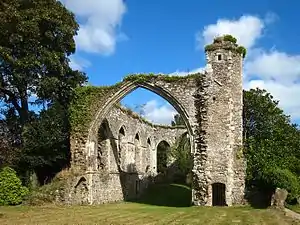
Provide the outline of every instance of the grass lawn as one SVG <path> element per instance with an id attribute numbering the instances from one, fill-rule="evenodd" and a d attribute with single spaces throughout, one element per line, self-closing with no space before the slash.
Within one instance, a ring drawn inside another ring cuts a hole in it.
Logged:
<path id="1" fill-rule="evenodd" d="M 299 213 L 300 215 L 300 206 L 298 205 L 290 205 L 287 207 L 295 212 Z"/>
<path id="2" fill-rule="evenodd" d="M 288 225 L 299 224 L 284 215 L 283 212 L 272 209 L 254 209 L 250 207 L 188 207 L 190 196 L 190 192 L 189 188 L 178 185 L 170 185 L 161 187 L 152 187 L 149 191 L 139 202 L 132 202 L 108 204 L 95 206 L 58 206 L 52 205 L 36 207 L 28 206 L 0 207 L 0 224 L 16 225 L 37 224 L 41 225 L 64 224 L 97 224 L 101 225 L 110 224 L 140 224 L 144 225 L 149 224 L 199 224 L 210 225 L 225 224 L 229 225 L 240 224 L 245 225 L 250 224 L 281 225 L 290 224 Z"/>

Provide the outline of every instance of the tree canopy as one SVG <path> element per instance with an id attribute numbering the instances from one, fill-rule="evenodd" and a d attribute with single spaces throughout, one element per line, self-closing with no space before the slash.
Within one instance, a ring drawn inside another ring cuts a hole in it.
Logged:
<path id="1" fill-rule="evenodd" d="M 2 157 L 0 159 L 3 163 L 14 167 L 20 173 L 24 175 L 31 171 L 39 171 L 44 179 L 53 173 L 58 171 L 67 164 L 69 153 L 69 124 L 67 110 L 75 88 L 82 85 L 87 79 L 85 74 L 70 67 L 70 56 L 75 53 L 75 45 L 74 36 L 78 33 L 79 26 L 73 13 L 66 9 L 62 3 L 56 0 L 2 0 L 0 5 L 0 98 L 2 119 L 1 123 L 5 125 L 6 133 L 0 140 Z M 43 106 L 42 112 L 36 113 L 31 106 Z"/>
<path id="2" fill-rule="evenodd" d="M 300 192 L 300 182 L 299 178 L 300 172 L 300 133 L 297 126 L 291 123 L 290 118 L 284 114 L 283 110 L 278 107 L 278 101 L 273 100 L 273 96 L 264 90 L 256 89 L 252 89 L 248 91 L 244 91 L 244 101 L 243 118 L 244 136 L 245 156 L 247 160 L 247 182 L 248 186 L 255 186 L 263 190 L 274 190 L 275 187 L 286 188 L 290 194 L 290 198 L 299 196 Z"/>
<path id="3" fill-rule="evenodd" d="M 22 124 L 25 124 L 29 116 L 29 97 L 36 97 L 35 103 L 39 103 L 43 101 L 51 102 L 55 100 L 59 101 L 64 105 L 70 97 L 70 90 L 86 80 L 86 76 L 78 71 L 73 71 L 69 65 L 69 56 L 75 52 L 75 46 L 74 35 L 76 35 L 79 27 L 72 13 L 65 8 L 59 1 L 53 0 L 3 0 L 0 4 L 0 75 L 0 99 L 6 103 L 13 106 L 18 113 L 20 117 Z"/>

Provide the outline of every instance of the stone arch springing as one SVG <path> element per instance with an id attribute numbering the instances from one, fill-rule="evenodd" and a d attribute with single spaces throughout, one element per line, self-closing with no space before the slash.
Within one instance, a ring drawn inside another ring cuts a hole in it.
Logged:
<path id="1" fill-rule="evenodd" d="M 138 88 L 143 88 L 148 90 L 158 95 L 163 98 L 171 104 L 177 111 L 182 117 L 185 125 L 187 128 L 189 135 L 191 143 L 195 143 L 194 142 L 193 130 L 191 126 L 189 121 L 189 117 L 187 112 L 185 109 L 176 98 L 171 95 L 168 91 L 158 86 L 151 83 L 151 82 L 144 81 L 142 82 L 124 82 L 124 83 L 118 91 L 112 96 L 110 100 L 106 102 L 102 108 L 98 110 L 95 120 L 94 119 L 92 123 L 89 130 L 89 137 L 93 136 L 92 131 L 93 133 L 93 128 L 97 122 L 97 121 L 101 121 L 107 114 L 113 106 L 115 104 L 118 102 L 127 95 L 129 94 Z M 191 147 L 191 151 L 194 152 L 194 148 L 195 148 L 194 144 Z"/>
<path id="2" fill-rule="evenodd" d="M 213 183 L 212 186 L 212 205 L 215 206 L 226 206 L 226 185 L 223 183 Z"/>
<path id="3" fill-rule="evenodd" d="M 156 164 L 157 172 L 160 173 L 165 173 L 167 169 L 168 165 L 168 154 L 171 148 L 169 143 L 167 141 L 163 140 L 159 142 L 156 148 Z"/>

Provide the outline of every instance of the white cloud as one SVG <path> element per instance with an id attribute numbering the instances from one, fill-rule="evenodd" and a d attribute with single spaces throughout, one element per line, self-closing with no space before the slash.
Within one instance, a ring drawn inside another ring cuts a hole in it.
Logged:
<path id="1" fill-rule="evenodd" d="M 201 73 L 203 73 L 205 70 L 205 68 L 201 67 L 199 68 L 197 68 L 190 71 L 180 71 L 178 70 L 169 74 L 169 76 L 186 76 L 190 74 Z"/>
<path id="2" fill-rule="evenodd" d="M 76 56 L 71 56 L 70 59 L 70 66 L 73 70 L 77 70 L 81 71 L 90 66 L 92 64 L 89 61 L 83 58 Z"/>
<path id="3" fill-rule="evenodd" d="M 78 34 L 75 38 L 78 49 L 86 52 L 93 53 L 99 53 L 105 55 L 109 55 L 115 52 L 116 45 L 117 42 L 126 39 L 126 35 L 119 31 L 121 25 L 122 19 L 126 11 L 126 6 L 123 0 L 87 0 L 83 1 L 79 0 L 62 0 L 60 1 L 79 18 L 82 23 L 80 23 L 80 28 Z"/>
<path id="4" fill-rule="evenodd" d="M 300 118 L 300 105 L 299 101 L 300 91 L 300 85 L 299 83 L 295 83 L 290 85 L 285 85 L 275 81 L 269 80 L 268 81 L 262 80 L 252 80 L 244 84 L 245 89 L 254 88 L 258 88 L 267 90 L 267 91 L 273 95 L 274 99 L 279 100 L 279 106 L 284 109 L 287 114 L 291 116 L 293 120 L 299 120 Z"/>
<path id="5" fill-rule="evenodd" d="M 216 24 L 212 24 L 204 27 L 203 31 L 197 33 L 196 38 L 199 46 L 203 46 L 212 42 L 214 38 L 221 35 L 230 34 L 237 38 L 239 44 L 247 48 L 252 48 L 257 40 L 262 36 L 262 32 L 265 25 L 263 20 L 255 16 L 245 15 L 236 20 L 223 19 L 219 19 Z M 270 22 L 270 18 L 267 16 L 268 21 L 266 22 Z"/>
<path id="6" fill-rule="evenodd" d="M 177 111 L 171 106 L 169 104 L 159 105 L 157 101 L 155 100 L 151 100 L 146 103 L 143 109 L 143 116 L 148 120 L 155 123 L 164 124 L 171 124 L 171 122 L 174 118 L 174 115 L 177 114 Z"/>
<path id="7" fill-rule="evenodd" d="M 284 52 L 280 52 L 275 50 L 267 52 L 263 51 L 251 60 L 245 62 L 245 73 L 250 75 L 254 75 L 258 76 L 264 80 L 274 80 L 282 84 L 292 84 L 300 78 L 300 55 L 290 55 Z"/>

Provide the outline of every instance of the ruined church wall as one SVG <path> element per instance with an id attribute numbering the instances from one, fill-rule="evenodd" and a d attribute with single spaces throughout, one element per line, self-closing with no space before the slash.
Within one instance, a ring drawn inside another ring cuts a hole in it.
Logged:
<path id="1" fill-rule="evenodd" d="M 105 149 L 101 149 L 103 157 L 108 157 L 101 160 L 107 163 L 103 168 L 90 174 L 90 201 L 95 204 L 125 200 L 136 198 L 140 194 L 148 184 L 151 176 L 155 176 L 157 171 L 156 160 L 157 146 L 160 141 L 166 141 L 171 146 L 175 144 L 177 138 L 187 132 L 186 128 L 182 127 L 174 127 L 156 126 L 144 121 L 140 117 L 124 108 L 118 106 L 112 108 L 106 118 L 110 131 L 109 139 L 106 140 Z M 122 172 L 118 171 L 118 161 L 120 164 Z M 124 129 L 124 133 L 120 134 L 120 129 Z M 119 152 L 117 158 L 115 152 Z M 137 134 L 139 140 L 136 140 Z"/>

